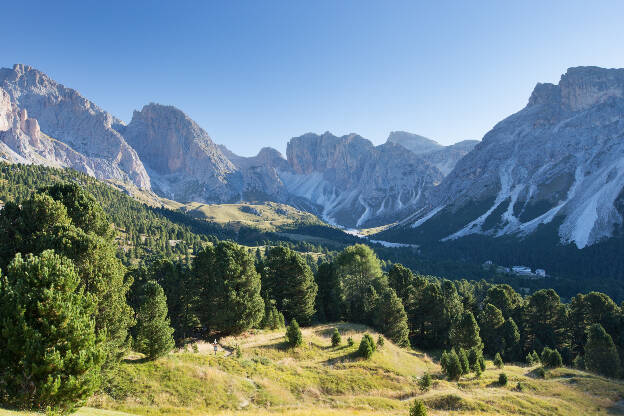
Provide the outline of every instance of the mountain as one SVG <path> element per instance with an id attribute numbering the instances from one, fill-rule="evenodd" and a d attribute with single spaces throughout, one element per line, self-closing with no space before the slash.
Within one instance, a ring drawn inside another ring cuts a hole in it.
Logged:
<path id="1" fill-rule="evenodd" d="M 420 135 L 415 134 L 403 131 L 392 131 L 389 135 L 387 142 L 399 144 L 416 154 L 423 154 L 442 149 L 444 147 L 435 141 Z"/>
<path id="2" fill-rule="evenodd" d="M 479 141 L 475 140 L 465 140 L 449 146 L 443 146 L 435 141 L 419 135 L 401 131 L 391 132 L 387 140 L 388 143 L 396 143 L 416 154 L 426 158 L 427 162 L 433 164 L 445 176 L 451 172 L 459 160 L 473 149 Z"/>
<path id="3" fill-rule="evenodd" d="M 194 201 L 211 203 L 220 202 L 232 202 L 240 200 L 241 176 L 236 167 L 221 151 L 206 132 L 180 110 L 174 107 L 151 103 L 143 107 L 141 111 L 134 111 L 131 123 L 119 129 L 130 145 L 134 148 L 149 171 L 154 191 L 168 198 L 184 202 Z"/>
<path id="4" fill-rule="evenodd" d="M 130 182 L 143 189 L 150 189 L 150 179 L 140 159 L 134 150 L 116 129 L 123 125 L 121 121 L 101 109 L 75 91 L 56 82 L 43 73 L 29 66 L 18 64 L 11 69 L 4 68 L 0 69 L 0 87 L 8 96 L 13 105 L 21 110 L 25 110 L 30 119 L 36 119 L 40 129 L 48 136 L 64 144 L 52 146 L 70 156 L 60 156 L 60 159 L 78 158 L 77 154 L 83 155 L 84 160 L 76 163 L 56 159 L 50 155 L 50 163 L 74 167 L 101 179 L 113 179 Z M 39 158 L 29 159 L 27 152 L 22 155 L 28 163 L 39 163 Z M 18 144 L 14 142 L 14 148 L 19 148 Z M 22 142 L 22 147 L 28 145 Z"/>
<path id="5" fill-rule="evenodd" d="M 605 69 L 594 67 L 570 68 L 557 84 L 537 84 L 525 108 L 498 123 L 473 150 L 460 160 L 450 174 L 424 198 L 411 217 L 385 235 L 403 241 L 450 241 L 473 235 L 526 237 L 544 226 L 553 228 L 560 243 L 583 248 L 620 233 L 624 210 L 624 69 Z"/>

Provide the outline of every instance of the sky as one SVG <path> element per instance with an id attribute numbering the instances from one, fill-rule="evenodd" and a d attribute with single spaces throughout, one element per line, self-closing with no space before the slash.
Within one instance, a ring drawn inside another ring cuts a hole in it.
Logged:
<path id="1" fill-rule="evenodd" d="M 433 1 L 425 2 L 392 0 L 240 1 L 30 1 L 5 2 L 2 7 L 0 67 L 9 67 L 16 63 L 32 65 L 128 123 L 134 111 L 151 102 L 173 105 L 184 111 L 212 136 L 212 140 L 248 157 L 267 145 L 284 152 L 289 139 L 307 132 L 357 133 L 380 145 L 393 129 L 418 133 L 447 145 L 465 139 L 479 139 L 499 121 L 524 107 L 536 82 L 557 82 L 568 67 L 587 65 L 624 68 L 624 1 Z"/>

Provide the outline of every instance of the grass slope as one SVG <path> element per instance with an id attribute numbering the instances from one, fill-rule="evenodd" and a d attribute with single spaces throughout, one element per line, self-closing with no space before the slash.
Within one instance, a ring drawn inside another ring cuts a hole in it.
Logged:
<path id="1" fill-rule="evenodd" d="M 193 217 L 206 220 L 235 228 L 242 226 L 248 226 L 257 228 L 266 231 L 272 231 L 279 230 L 281 227 L 299 222 L 311 224 L 322 224 L 318 218 L 311 214 L 296 209 L 288 205 L 273 202 L 253 203 L 221 204 L 204 204 L 195 202 L 187 204 L 180 208 L 181 211 L 186 213 Z"/>
<path id="2" fill-rule="evenodd" d="M 471 375 L 458 382 L 449 382 L 439 377 L 439 366 L 424 353 L 397 348 L 389 342 L 368 361 L 357 358 L 356 352 L 360 338 L 368 329 L 362 325 L 337 324 L 343 336 L 343 345 L 335 348 L 330 346 L 330 336 L 334 325 L 321 325 L 304 329 L 304 346 L 293 351 L 284 344 L 283 331 L 259 331 L 221 340 L 222 349 L 214 356 L 209 344 L 199 343 L 197 350 L 178 351 L 154 362 L 143 362 L 134 358 L 125 362 L 115 376 L 107 382 L 104 393 L 93 398 L 78 415 L 90 416 L 131 414 L 150 415 L 339 415 L 407 415 L 409 406 L 415 397 L 424 400 L 431 415 L 481 415 L 605 415 L 624 414 L 624 383 L 565 368 L 548 371 L 545 379 L 536 378 L 535 368 L 507 365 L 503 370 L 509 377 L 508 386 L 501 387 L 497 382 L 500 371 L 490 363 L 480 380 Z M 416 379 L 428 370 L 435 378 L 430 392 L 419 393 Z M 237 358 L 232 352 L 236 345 L 240 345 L 243 357 Z M 350 335 L 356 343 L 351 347 L 346 346 L 346 340 Z M 21 415 L 25 414 L 0 411 L 0 415 Z"/>

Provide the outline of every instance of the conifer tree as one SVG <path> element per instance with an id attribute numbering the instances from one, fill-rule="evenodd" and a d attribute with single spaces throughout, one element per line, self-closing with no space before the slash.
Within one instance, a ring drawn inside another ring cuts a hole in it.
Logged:
<path id="1" fill-rule="evenodd" d="M 620 359 L 616 348 L 611 337 L 600 324 L 594 324 L 587 329 L 588 339 L 585 348 L 585 354 L 584 359 L 585 367 L 589 370 L 608 377 L 617 377 L 620 373 Z"/>
<path id="2" fill-rule="evenodd" d="M 291 348 L 295 348 L 302 345 L 303 341 L 302 334 L 299 326 L 296 320 L 294 318 L 287 328 L 286 333 L 287 342 Z"/>
<path id="3" fill-rule="evenodd" d="M 318 288 L 311 270 L 303 257 L 295 251 L 283 246 L 277 246 L 270 249 L 261 265 L 262 289 L 266 299 L 274 299 L 278 310 L 282 312 L 287 320 L 296 319 L 304 325 L 309 323 L 315 312 L 315 301 Z"/>
<path id="4" fill-rule="evenodd" d="M 497 352 L 492 363 L 499 369 L 503 368 L 504 364 L 504 363 L 500 354 L 500 353 Z"/>
<path id="5" fill-rule="evenodd" d="M 141 299 L 137 314 L 137 324 L 135 344 L 135 349 L 139 352 L 144 353 L 148 359 L 153 360 L 169 353 L 174 348 L 173 329 L 170 325 L 170 321 L 168 317 L 167 304 L 163 289 L 159 284 L 154 281 L 148 281 L 143 286 L 141 290 Z"/>
<path id="6" fill-rule="evenodd" d="M 340 345 L 341 341 L 341 336 L 337 328 L 334 328 L 332 335 L 331 340 L 332 347 L 336 347 Z"/>
<path id="7" fill-rule="evenodd" d="M 265 305 L 260 293 L 261 282 L 260 277 L 255 269 L 254 260 L 244 248 L 235 243 L 227 241 L 222 241 L 213 246 L 209 246 L 195 257 L 193 267 L 193 274 L 199 290 L 199 301 L 197 305 L 197 314 L 206 331 L 224 334 L 239 333 L 258 324 L 262 319 Z"/>
<path id="8" fill-rule="evenodd" d="M 460 319 L 454 326 L 451 332 L 451 343 L 457 347 L 465 349 L 468 349 L 481 346 L 481 339 L 479 335 L 479 327 L 471 311 L 466 311 L 461 314 Z"/>
<path id="9" fill-rule="evenodd" d="M 39 411 L 48 409 L 62 413 L 69 412 L 82 405 L 99 385 L 101 368 L 106 353 L 101 344 L 104 338 L 96 335 L 94 318 L 96 307 L 93 296 L 85 293 L 80 287 L 80 279 L 72 262 L 47 249 L 38 256 L 29 255 L 24 259 L 19 253 L 9 265 L 7 274 L 0 279 L 0 367 L 0 404 Z"/>
<path id="10" fill-rule="evenodd" d="M 358 351 L 359 355 L 366 359 L 370 359 L 376 350 L 376 346 L 373 339 L 369 334 L 365 334 L 362 338 L 359 347 Z"/>

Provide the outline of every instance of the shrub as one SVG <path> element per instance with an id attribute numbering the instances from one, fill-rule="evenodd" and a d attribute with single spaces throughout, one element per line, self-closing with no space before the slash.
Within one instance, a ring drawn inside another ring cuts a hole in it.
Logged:
<path id="1" fill-rule="evenodd" d="M 303 342 L 302 334 L 297 321 L 293 319 L 288 327 L 286 331 L 286 337 L 289 345 L 293 348 L 300 346 Z"/>
<path id="2" fill-rule="evenodd" d="M 341 336 L 337 328 L 334 328 L 334 330 L 331 337 L 331 343 L 332 347 L 336 347 L 341 344 Z"/>
<path id="3" fill-rule="evenodd" d="M 431 386 L 432 381 L 431 376 L 428 372 L 425 372 L 418 382 L 419 388 L 421 392 L 425 392 L 429 390 Z"/>
<path id="4" fill-rule="evenodd" d="M 365 334 L 362 338 L 358 349 L 359 355 L 366 359 L 370 359 L 375 351 L 376 347 L 373 338 L 369 334 Z"/>
<path id="5" fill-rule="evenodd" d="M 562 358 L 558 350 L 554 349 L 554 350 L 547 347 L 543 351 L 541 357 L 541 362 L 544 367 L 551 368 L 557 368 L 562 366 Z"/>
<path id="6" fill-rule="evenodd" d="M 480 358 L 479 356 L 479 366 L 481 370 L 481 372 L 485 371 L 486 367 L 485 359 L 482 355 Z"/>
<path id="7" fill-rule="evenodd" d="M 429 413 L 427 413 L 427 409 L 423 401 L 419 400 L 416 399 L 410 408 L 409 416 L 425 416 Z"/>
<path id="8" fill-rule="evenodd" d="M 528 353 L 525 360 L 526 362 L 529 366 L 533 366 L 535 363 L 533 359 L 532 353 Z"/>
<path id="9" fill-rule="evenodd" d="M 197 343 L 193 343 L 192 346 L 193 353 L 198 353 L 199 351 L 199 349 Z"/>
<path id="10" fill-rule="evenodd" d="M 474 347 L 469 350 L 468 355 L 468 359 L 469 367 L 472 371 L 476 371 L 479 366 L 480 368 L 479 360 L 482 356 L 481 350 L 477 347 Z"/>
<path id="11" fill-rule="evenodd" d="M 455 351 L 451 350 L 451 351 L 447 353 L 446 352 L 442 355 L 447 354 L 442 365 L 443 371 L 450 380 L 459 380 L 463 372 L 461 363 L 459 358 Z"/>
<path id="12" fill-rule="evenodd" d="M 544 379 L 546 374 L 545 369 L 542 367 L 540 367 L 535 370 L 536 377 Z"/>
<path id="13" fill-rule="evenodd" d="M 242 352 L 240 347 L 241 346 L 237 344 L 235 350 L 236 359 L 237 358 L 241 358 L 242 356 Z"/>
<path id="14" fill-rule="evenodd" d="M 354 345 L 354 341 L 352 337 L 348 337 L 347 341 L 347 345 L 350 347 L 352 347 Z"/>
<path id="15" fill-rule="evenodd" d="M 377 345 L 380 349 L 381 348 L 383 347 L 385 343 L 384 338 L 380 335 L 378 336 Z"/>
<path id="16" fill-rule="evenodd" d="M 585 370 L 585 364 L 584 357 L 579 354 L 576 357 L 573 361 L 573 363 L 574 367 L 580 370 Z"/>
<path id="17" fill-rule="evenodd" d="M 501 356 L 500 353 L 496 353 L 493 363 L 498 369 L 502 369 L 504 366 L 504 364 Z"/>
<path id="18" fill-rule="evenodd" d="M 504 373 L 500 373 L 499 376 L 498 383 L 502 386 L 503 386 L 507 385 L 508 379 L 507 375 Z"/>
<path id="19" fill-rule="evenodd" d="M 470 371 L 470 367 L 467 355 L 464 349 L 463 348 L 459 348 L 459 350 L 457 354 L 460 361 L 461 366 L 462 370 L 462 374 L 468 374 Z"/>

